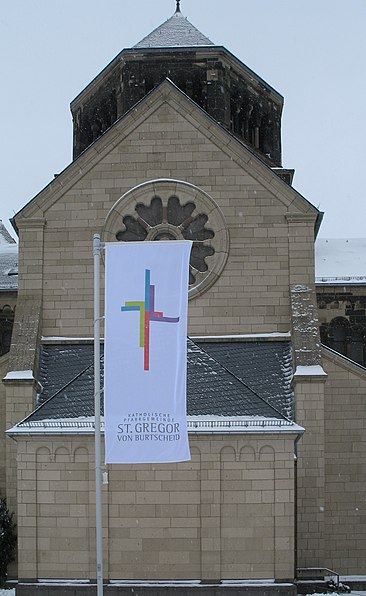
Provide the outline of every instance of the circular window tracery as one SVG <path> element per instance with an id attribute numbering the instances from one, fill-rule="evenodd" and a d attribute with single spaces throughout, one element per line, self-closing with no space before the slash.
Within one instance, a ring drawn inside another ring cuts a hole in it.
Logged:
<path id="1" fill-rule="evenodd" d="M 142 203 L 137 204 L 135 208 L 136 216 L 126 215 L 122 221 L 124 228 L 116 232 L 116 240 L 121 241 L 136 241 L 183 240 L 193 240 L 190 262 L 189 285 L 193 286 L 196 282 L 198 272 L 202 273 L 208 271 L 209 267 L 206 262 L 206 258 L 215 254 L 214 246 L 205 245 L 205 241 L 213 239 L 215 235 L 214 231 L 205 227 L 208 220 L 208 215 L 201 213 L 195 216 L 193 214 L 196 209 L 195 203 L 191 202 L 181 205 L 178 196 L 170 196 L 165 208 L 160 197 L 156 196 L 151 200 L 150 206 Z"/>
<path id="2" fill-rule="evenodd" d="M 165 180 L 159 180 L 138 186 L 125 194 L 113 207 L 107 217 L 103 233 L 103 240 L 129 242 L 134 241 L 189 240 L 193 242 L 190 261 L 189 298 L 201 293 L 216 281 L 224 266 L 228 255 L 228 234 L 223 216 L 219 208 L 212 198 L 196 187 L 185 182 Z"/>

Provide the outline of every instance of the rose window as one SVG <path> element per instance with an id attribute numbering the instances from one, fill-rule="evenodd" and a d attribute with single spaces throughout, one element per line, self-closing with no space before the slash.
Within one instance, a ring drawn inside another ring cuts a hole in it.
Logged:
<path id="1" fill-rule="evenodd" d="M 189 240 L 193 241 L 190 261 L 189 286 L 196 284 L 197 274 L 208 271 L 207 257 L 214 255 L 215 249 L 204 242 L 215 237 L 214 231 L 206 227 L 208 216 L 202 213 L 195 215 L 196 206 L 192 201 L 181 205 L 178 197 L 172 195 L 169 199 L 165 208 L 160 197 L 154 196 L 149 206 L 142 203 L 136 204 L 134 216 L 126 215 L 123 219 L 124 228 L 116 233 L 116 240 L 121 241 L 133 241 L 184 240 Z"/>
<path id="2" fill-rule="evenodd" d="M 217 281 L 225 265 L 229 250 L 229 237 L 223 214 L 214 200 L 205 192 L 192 184 L 177 180 L 160 179 L 144 183 L 126 192 L 113 206 L 106 219 L 101 239 L 106 242 L 132 242 L 168 240 L 191 240 L 193 244 L 190 258 L 189 299 L 199 295 Z"/>

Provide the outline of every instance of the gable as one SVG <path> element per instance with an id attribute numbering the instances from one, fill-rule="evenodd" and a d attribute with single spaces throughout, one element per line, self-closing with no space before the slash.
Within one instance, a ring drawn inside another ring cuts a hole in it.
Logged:
<path id="1" fill-rule="evenodd" d="M 278 175 L 262 162 L 241 142 L 222 127 L 175 86 L 167 80 L 149 94 L 121 118 L 78 158 L 53 180 L 21 210 L 15 216 L 13 220 L 16 225 L 20 217 L 38 217 L 50 208 L 50 206 L 82 179 L 89 172 L 99 164 L 110 159 L 110 152 L 124 140 L 128 141 L 132 132 L 149 123 L 149 118 L 152 118 L 152 126 L 143 139 L 147 148 L 152 132 L 156 140 L 162 134 L 160 118 L 153 115 L 160 109 L 170 109 L 178 120 L 175 132 L 180 133 L 182 138 L 186 138 L 192 126 L 192 132 L 197 134 L 199 139 L 204 139 L 220 152 L 224 152 L 228 159 L 242 169 L 292 211 L 313 214 L 315 219 L 318 214 L 317 209 L 292 188 L 280 179 Z"/>
<path id="2" fill-rule="evenodd" d="M 169 201 L 176 201 L 181 212 L 191 203 L 195 207 L 192 215 L 196 246 L 207 252 L 190 264 L 199 272 L 195 274 L 199 287 L 190 308 L 190 333 L 198 335 L 208 332 L 216 334 L 286 332 L 291 328 L 291 312 L 289 288 L 289 213 L 300 218 L 300 223 L 295 223 L 297 237 L 302 239 L 301 253 L 312 250 L 315 220 L 318 212 L 246 148 L 170 83 L 167 81 L 141 102 L 88 149 L 16 216 L 15 221 L 22 229 L 23 245 L 34 241 L 30 224 L 45 226 L 38 233 L 39 248 L 33 247 L 43 261 L 33 278 L 42 289 L 43 303 L 43 332 L 44 336 L 90 337 L 92 304 L 91 240 L 94 233 L 108 233 L 103 240 L 116 241 L 125 228 L 127 219 L 137 228 L 141 214 L 137 211 L 140 203 L 151 214 L 153 201 L 161 201 L 159 225 L 163 224 L 163 209 L 169 209 Z M 21 250 L 20 268 L 22 273 L 34 270 L 34 255 Z M 214 236 L 201 238 L 200 234 L 211 231 Z M 141 195 L 143 186 L 149 187 L 149 194 Z M 175 221 L 175 231 L 184 222 Z M 211 279 L 206 283 L 207 271 Z M 110 226 L 112 212 L 114 225 Z"/>

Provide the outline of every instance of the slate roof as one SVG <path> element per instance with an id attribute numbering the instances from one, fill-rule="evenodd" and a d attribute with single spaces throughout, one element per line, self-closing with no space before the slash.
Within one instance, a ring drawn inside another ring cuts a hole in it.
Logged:
<path id="1" fill-rule="evenodd" d="M 151 48 L 174 47 L 190 47 L 214 45 L 209 38 L 204 35 L 182 15 L 181 11 L 176 11 L 174 15 L 150 33 L 134 46 L 134 48 Z"/>
<path id="2" fill-rule="evenodd" d="M 263 341 L 230 343 L 221 342 L 197 344 L 188 339 L 187 415 L 194 416 L 256 417 L 285 420 L 293 410 L 293 395 L 290 385 L 292 372 L 291 349 L 289 342 L 267 342 Z M 32 425 L 45 420 L 56 420 L 89 417 L 94 415 L 93 354 L 93 344 L 44 344 L 41 349 L 39 381 L 42 388 L 38 402 L 39 406 L 21 425 Z M 103 403 L 101 399 L 101 413 L 103 413 Z M 100 385 L 103 386 L 103 372 Z"/>
<path id="3" fill-rule="evenodd" d="M 18 246 L 10 235 L 0 219 L 0 291 L 16 291 L 18 287 Z"/>
<path id="4" fill-rule="evenodd" d="M 271 405 L 280 411 L 284 416 L 293 419 L 294 413 L 294 399 L 291 381 L 293 373 L 292 366 L 292 354 L 290 342 L 277 341 L 267 342 L 247 342 L 226 343 L 222 342 L 200 342 L 200 347 L 205 350 L 224 367 L 244 383 L 249 386 Z"/>

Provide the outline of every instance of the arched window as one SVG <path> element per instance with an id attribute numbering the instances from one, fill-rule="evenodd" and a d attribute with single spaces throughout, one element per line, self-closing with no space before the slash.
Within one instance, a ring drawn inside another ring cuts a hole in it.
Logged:
<path id="1" fill-rule="evenodd" d="M 345 356 L 349 357 L 348 350 L 348 345 L 351 335 L 351 329 L 349 321 L 343 317 L 337 317 L 330 322 L 328 338 L 329 338 L 329 346 L 336 351 Z"/>
<path id="2" fill-rule="evenodd" d="M 14 320 L 14 310 L 8 305 L 4 305 L 0 310 L 0 357 L 10 351 L 11 339 Z"/>
<path id="3" fill-rule="evenodd" d="M 117 201 L 107 216 L 103 233 L 103 241 L 114 242 L 177 240 L 193 240 L 190 262 L 189 298 L 199 295 L 216 282 L 225 265 L 228 254 L 229 238 L 226 223 L 219 207 L 209 195 L 194 185 L 179 180 L 162 179 L 146 182 L 132 189 Z"/>
<path id="4" fill-rule="evenodd" d="M 360 325 L 356 325 L 351 328 L 350 352 L 349 356 L 353 361 L 364 366 L 365 364 L 365 333 L 366 331 L 364 327 Z"/>
<path id="5" fill-rule="evenodd" d="M 357 363 L 366 367 L 366 325 L 353 325 L 344 317 L 335 317 L 329 324 L 323 324 L 320 329 L 322 343 L 326 345 Z"/>

